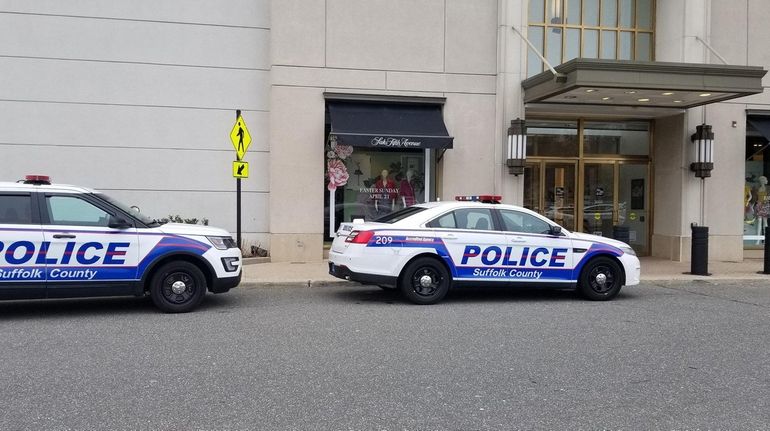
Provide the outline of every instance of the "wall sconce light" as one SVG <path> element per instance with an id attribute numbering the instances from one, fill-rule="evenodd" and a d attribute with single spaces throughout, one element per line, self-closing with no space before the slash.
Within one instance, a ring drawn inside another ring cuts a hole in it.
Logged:
<path id="1" fill-rule="evenodd" d="M 511 121 L 511 125 L 508 129 L 508 141 L 507 154 L 508 158 L 506 162 L 510 174 L 517 176 L 523 174 L 526 162 L 526 126 L 524 120 L 518 118 Z"/>
<path id="2" fill-rule="evenodd" d="M 690 169 L 695 172 L 695 176 L 701 178 L 710 177 L 713 169 L 713 144 L 714 136 L 711 125 L 704 124 L 696 126 L 696 133 L 691 136 L 691 141 L 696 144 L 696 161 L 690 165 Z"/>

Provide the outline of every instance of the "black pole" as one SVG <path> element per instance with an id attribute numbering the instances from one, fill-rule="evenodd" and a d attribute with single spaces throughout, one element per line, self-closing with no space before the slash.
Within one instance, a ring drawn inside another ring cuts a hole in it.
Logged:
<path id="1" fill-rule="evenodd" d="M 236 237 L 238 247 L 241 248 L 242 244 L 241 235 L 241 178 L 236 178 L 236 191 L 237 195 L 236 200 L 236 221 L 237 239 Z M 240 118 L 241 114 L 241 110 L 236 110 L 236 121 Z M 241 161 L 241 159 L 237 152 L 236 153 L 237 161 Z"/>
<path id="2" fill-rule="evenodd" d="M 765 238 L 764 247 L 764 263 L 763 274 L 770 274 L 770 229 L 765 226 L 765 230 L 764 234 Z M 759 218 L 755 221 L 760 224 Z"/>
<path id="3" fill-rule="evenodd" d="M 694 222 L 691 226 L 692 231 L 691 254 L 691 274 L 696 275 L 712 275 L 708 273 L 708 227 L 704 226 L 697 226 Z"/>

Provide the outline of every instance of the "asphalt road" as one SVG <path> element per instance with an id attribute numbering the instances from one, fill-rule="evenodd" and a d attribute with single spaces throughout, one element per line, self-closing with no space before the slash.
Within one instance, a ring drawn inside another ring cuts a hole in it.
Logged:
<path id="1" fill-rule="evenodd" d="M 404 302 L 399 295 L 370 286 L 242 288 L 221 296 L 209 295 L 199 311 L 179 316 L 157 313 L 148 299 L 124 298 L 0 303 L 0 429 L 379 429 L 390 430 L 415 429 L 770 429 L 770 287 L 761 283 L 702 283 L 662 284 L 626 288 L 616 300 L 607 303 L 587 302 L 567 292 L 458 291 L 435 306 L 417 306 Z"/>

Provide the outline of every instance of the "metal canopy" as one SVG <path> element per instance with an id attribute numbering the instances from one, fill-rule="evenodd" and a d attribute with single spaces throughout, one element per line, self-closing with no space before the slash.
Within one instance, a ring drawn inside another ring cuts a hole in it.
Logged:
<path id="1" fill-rule="evenodd" d="M 762 77 L 768 72 L 761 67 L 686 63 L 644 62 L 617 60 L 603 60 L 578 58 L 555 67 L 560 76 L 557 81 L 549 70 L 523 81 L 525 103 L 560 105 L 590 105 L 594 108 L 608 107 L 607 111 L 620 107 L 644 107 L 674 109 L 685 109 L 763 92 Z M 558 106 L 552 106 L 558 111 Z"/>

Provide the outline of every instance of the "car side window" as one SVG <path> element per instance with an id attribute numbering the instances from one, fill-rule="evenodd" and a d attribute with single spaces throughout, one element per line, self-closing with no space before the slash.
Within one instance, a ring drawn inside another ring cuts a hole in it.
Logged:
<path id="1" fill-rule="evenodd" d="M 450 212 L 443 215 L 435 219 L 434 219 L 427 223 L 427 227 L 440 228 L 456 228 L 457 226 L 455 221 L 454 212 Z"/>
<path id="2" fill-rule="evenodd" d="M 71 225 L 84 226 L 107 227 L 109 223 L 110 214 L 96 206 L 76 196 L 46 196 L 46 202 L 50 219 L 50 223 L 54 225 Z"/>
<path id="3" fill-rule="evenodd" d="M 26 195 L 8 194 L 4 195 L 0 194 L 0 224 L 32 224 L 31 197 L 30 195 Z"/>
<path id="4" fill-rule="evenodd" d="M 526 213 L 509 210 L 500 210 L 500 214 L 503 221 L 505 230 L 512 232 L 539 234 L 546 234 L 550 232 L 551 225 L 538 218 Z"/>
<path id="5" fill-rule="evenodd" d="M 484 208 L 461 208 L 450 212 L 435 219 L 427 224 L 429 227 L 448 228 L 466 229 L 475 230 L 494 230 L 491 210 Z"/>

